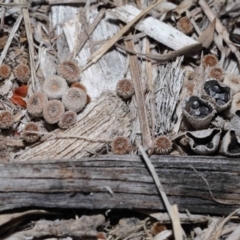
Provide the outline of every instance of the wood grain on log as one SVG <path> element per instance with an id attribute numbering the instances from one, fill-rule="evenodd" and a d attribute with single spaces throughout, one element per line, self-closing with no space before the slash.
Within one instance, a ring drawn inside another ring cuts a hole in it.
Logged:
<path id="1" fill-rule="evenodd" d="M 32 162 L 23 162 L 3 164 L 0 165 L 0 176 L 1 180 L 0 191 L 0 211 L 14 208 L 25 207 L 40 207 L 104 209 L 117 208 L 165 210 L 152 178 L 141 158 L 142 157 L 131 155 L 120 156 L 112 155 L 106 155 L 101 157 L 91 158 L 86 158 L 78 160 L 67 160 Z M 177 203 L 181 212 L 187 209 L 193 213 L 222 214 L 226 214 L 240 206 L 240 167 L 238 159 L 231 159 L 220 157 L 196 157 L 152 156 L 151 160 L 156 169 L 158 175 L 171 204 Z M 206 179 L 215 199 L 223 202 L 234 203 L 234 205 L 228 204 L 221 204 L 213 200 L 209 192 L 208 188 L 201 175 Z"/>

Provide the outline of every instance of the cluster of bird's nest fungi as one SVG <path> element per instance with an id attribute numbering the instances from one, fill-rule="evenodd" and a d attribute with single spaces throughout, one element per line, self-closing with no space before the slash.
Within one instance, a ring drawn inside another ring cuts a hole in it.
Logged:
<path id="1" fill-rule="evenodd" d="M 228 156 L 240 156 L 240 77 L 226 73 L 224 71 L 219 65 L 216 56 L 209 54 L 203 57 L 202 63 L 205 73 L 206 78 L 200 96 L 192 96 L 185 100 L 182 107 L 183 113 L 182 123 L 184 131 L 177 136 L 169 137 L 166 135 L 159 136 L 154 141 L 154 154 L 168 154 L 172 151 L 174 144 L 181 148 L 181 151 L 190 154 L 212 155 L 219 153 Z M 112 150 L 114 153 L 123 154 L 129 152 L 129 149 L 132 149 L 128 140 L 122 137 L 117 137 L 112 143 Z M 191 78 L 189 73 L 189 79 Z"/>
<path id="2" fill-rule="evenodd" d="M 240 135 L 240 77 L 224 73 L 223 69 L 218 66 L 218 59 L 213 55 L 209 54 L 204 57 L 202 62 L 208 77 L 204 84 L 201 96 L 192 96 L 184 101 L 183 108 L 183 122 L 190 127 L 172 141 L 170 137 L 164 135 L 157 137 L 154 141 L 154 152 L 157 154 L 166 154 L 170 153 L 175 143 L 181 148 L 189 153 L 198 154 L 215 154 L 218 152 L 228 156 L 240 156 L 240 145 L 238 139 Z M 44 119 L 47 124 L 56 125 L 62 129 L 67 129 L 72 126 L 77 122 L 77 114 L 81 112 L 90 101 L 87 91 L 85 86 L 79 82 L 80 69 L 74 61 L 65 61 L 58 65 L 58 75 L 51 76 L 44 81 L 43 85 L 42 92 L 34 92 L 30 97 L 26 98 L 28 89 L 27 82 L 30 76 L 30 70 L 28 66 L 24 64 L 19 64 L 13 71 L 16 79 L 21 82 L 21 86 L 15 89 L 11 98 L 12 103 L 25 107 L 32 121 L 27 123 L 22 131 L 21 137 L 27 142 L 31 143 L 35 142 L 39 139 L 41 130 L 37 122 L 38 119 Z M 131 80 L 127 79 L 122 79 L 117 83 L 116 90 L 117 94 L 124 100 L 129 100 L 134 93 L 134 86 Z M 133 148 L 126 137 L 120 136 L 114 139 L 111 144 L 112 152 L 116 154 L 125 154 L 130 152 Z M 0 129 L 8 129 L 12 127 L 14 123 L 14 116 L 10 110 L 2 110 L 0 113 Z M 0 65 L 0 76 L 2 80 L 8 78 L 12 70 L 7 64 Z"/>

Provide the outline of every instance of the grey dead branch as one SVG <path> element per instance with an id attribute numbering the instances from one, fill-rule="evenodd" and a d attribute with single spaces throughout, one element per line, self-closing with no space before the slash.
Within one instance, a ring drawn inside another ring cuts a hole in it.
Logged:
<path id="1" fill-rule="evenodd" d="M 2 8 L 1 25 L 5 16 L 14 16 L 16 20 L 10 31 L 1 53 L 0 63 L 9 62 L 13 65 L 24 60 L 31 67 L 31 77 L 28 82 L 30 96 L 37 91 L 42 91 L 43 82 L 50 76 L 58 73 L 58 64 L 66 60 L 74 60 L 81 69 L 81 83 L 85 85 L 92 102 L 78 115 L 77 123 L 67 130 L 54 129 L 51 125 L 46 131 L 43 120 L 39 120 L 41 139 L 33 144 L 27 144 L 17 135 L 32 118 L 22 109 L 10 102 L 14 90 L 18 85 L 13 74 L 6 80 L 0 84 L 0 109 L 12 109 L 14 113 L 14 126 L 17 130 L 10 139 L 2 130 L 0 138 L 1 161 L 10 163 L 0 166 L 1 180 L 0 192 L 1 211 L 24 207 L 53 208 L 119 209 L 126 208 L 140 209 L 148 218 L 141 220 L 134 218 L 120 220 L 117 226 L 110 229 L 103 215 L 89 217 L 76 214 L 75 219 L 50 221 L 46 220 L 36 220 L 32 226 L 24 226 L 23 230 L 5 238 L 10 240 L 51 237 L 58 239 L 77 237 L 101 239 L 96 228 L 101 227 L 109 240 L 118 239 L 168 239 L 173 236 L 176 240 L 181 239 L 208 240 L 219 239 L 236 240 L 239 234 L 239 225 L 231 220 L 239 221 L 239 211 L 234 209 L 239 208 L 238 189 L 238 162 L 219 157 L 213 159 L 205 157 L 185 158 L 186 152 L 179 142 L 184 143 L 184 131 L 189 127 L 184 125 L 182 106 L 185 100 L 192 95 L 201 95 L 204 83 L 208 76 L 202 65 L 196 66 L 197 58 L 202 47 L 209 49 L 216 55 L 221 52 L 219 64 L 227 73 L 238 74 L 239 55 L 238 45 L 228 40 L 231 36 L 218 15 L 219 3 L 215 0 L 211 5 L 204 0 L 200 0 L 197 8 L 193 10 L 194 1 L 186 0 L 179 5 L 160 0 L 152 2 L 147 0 L 127 1 L 101 1 L 49 0 L 47 4 L 40 0 L 33 0 L 34 8 L 24 0 L 13 2 L 7 0 L 0 4 Z M 34 215 L 39 217 L 55 214 L 42 210 L 30 210 L 25 212 L 0 214 L 0 232 L 14 231 L 23 224 L 26 219 L 30 221 Z M 131 155 L 99 157 L 98 154 L 111 152 L 111 141 L 118 136 L 129 137 L 133 146 L 130 151 Z M 177 156 L 147 157 L 153 153 L 155 138 L 167 133 L 175 144 L 172 154 Z M 130 101 L 124 101 L 115 94 L 116 83 L 122 78 L 132 78 L 135 90 L 135 94 Z M 170 13 L 172 22 L 177 22 L 181 15 L 189 16 L 196 33 L 188 36 L 168 23 Z M 25 37 L 29 48 L 22 47 L 19 53 L 12 46 L 23 26 L 25 30 Z M 158 234 L 153 234 L 152 225 L 157 222 L 164 228 L 166 224 L 172 224 L 172 228 L 164 230 Z M 193 227 L 189 237 L 184 232 L 182 224 L 191 224 Z M 230 214 L 224 219 L 209 216 L 206 214 Z M 232 14 L 232 0 L 222 13 Z M 152 171 L 148 171 L 141 158 L 137 154 L 141 154 Z M 229 125 L 215 120 L 215 126 Z M 152 214 L 150 210 L 168 212 Z M 192 212 L 207 215 L 193 215 Z M 188 56 L 194 61 L 189 63 Z M 231 53 L 237 58 L 232 58 Z"/>

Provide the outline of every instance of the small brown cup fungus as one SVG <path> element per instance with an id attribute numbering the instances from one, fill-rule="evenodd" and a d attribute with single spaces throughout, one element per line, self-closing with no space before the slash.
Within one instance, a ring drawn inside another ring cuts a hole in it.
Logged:
<path id="1" fill-rule="evenodd" d="M 67 91 L 68 87 L 67 83 L 65 79 L 59 76 L 51 76 L 50 78 L 46 79 L 43 85 L 43 91 L 48 98 L 51 99 L 60 99 L 65 92 Z"/>
<path id="2" fill-rule="evenodd" d="M 186 34 L 191 34 L 193 31 L 193 26 L 190 20 L 188 19 L 190 18 L 184 17 L 183 17 L 179 19 L 177 23 L 177 28 L 182 32 Z"/>
<path id="3" fill-rule="evenodd" d="M 66 112 L 65 112 L 58 123 L 58 126 L 62 129 L 67 129 L 72 126 L 77 122 L 77 116 L 76 112 L 72 111 L 68 111 Z"/>
<path id="4" fill-rule="evenodd" d="M 129 139 L 128 138 L 119 136 L 120 137 L 116 137 L 112 142 L 111 145 L 112 151 L 114 154 L 118 154 L 120 155 L 129 153 L 130 145 Z"/>
<path id="5" fill-rule="evenodd" d="M 35 132 L 39 132 L 39 127 L 36 123 L 32 122 L 30 122 L 26 124 L 23 130 L 22 134 L 22 138 L 27 142 L 31 143 L 35 142 L 39 139 L 40 135 L 37 133 L 32 133 Z M 26 131 L 31 131 L 29 132 Z"/>
<path id="6" fill-rule="evenodd" d="M 5 111 L 0 111 L 0 129 L 10 129 L 8 128 L 12 127 L 14 121 L 12 113 L 8 111 L 4 110 Z"/>
<path id="7" fill-rule="evenodd" d="M 68 83 L 72 83 L 78 81 L 80 73 L 80 69 L 76 63 L 72 61 L 63 61 L 58 67 L 58 74 L 65 78 Z"/>
<path id="8" fill-rule="evenodd" d="M 210 69 L 209 76 L 211 78 L 216 79 L 220 81 L 223 81 L 224 76 L 224 72 L 222 68 L 216 67 L 214 67 Z"/>
<path id="9" fill-rule="evenodd" d="M 159 136 L 159 137 L 155 139 L 154 148 L 156 154 L 168 154 L 172 149 L 172 143 L 170 139 L 166 136 Z"/>
<path id="10" fill-rule="evenodd" d="M 27 109 L 30 114 L 35 117 L 42 117 L 43 112 L 43 108 L 44 106 L 47 102 L 48 101 L 46 95 L 41 92 L 36 92 L 28 99 L 27 104 Z"/>
<path id="11" fill-rule="evenodd" d="M 62 101 L 65 106 L 67 110 L 71 110 L 75 112 L 78 112 L 82 110 L 85 106 L 87 102 L 87 97 L 85 92 L 81 89 L 80 89 L 73 87 L 74 88 L 69 88 L 65 93 L 62 98 Z"/>
<path id="12" fill-rule="evenodd" d="M 65 111 L 64 106 L 62 102 L 58 100 L 50 100 L 49 102 L 45 104 L 43 111 L 43 116 L 46 122 L 50 124 L 54 124 L 59 122 Z"/>
<path id="13" fill-rule="evenodd" d="M 119 96 L 123 98 L 123 99 L 127 99 L 131 97 L 134 93 L 134 86 L 132 81 L 128 79 L 123 79 L 119 81 L 118 82 L 116 87 L 116 91 L 118 95 Z"/>
<path id="14" fill-rule="evenodd" d="M 2 64 L 1 66 L 0 64 L 0 78 L 5 79 L 6 79 L 10 76 L 11 72 L 11 68 L 7 65 L 6 64 Z"/>
<path id="15" fill-rule="evenodd" d="M 30 77 L 30 67 L 29 69 L 28 65 L 24 64 L 19 64 L 14 70 L 15 76 L 18 80 L 24 83 L 26 83 Z"/>
<path id="16" fill-rule="evenodd" d="M 203 57 L 202 64 L 205 68 L 208 67 L 215 67 L 218 63 L 218 59 L 213 54 L 210 54 L 206 55 Z"/>
<path id="17" fill-rule="evenodd" d="M 197 97 L 199 96 L 191 96 L 190 98 L 186 99 L 183 105 L 183 113 L 188 121 L 196 130 L 200 130 L 208 127 L 217 112 L 214 106 L 211 102 L 203 100 L 204 99 Z"/>

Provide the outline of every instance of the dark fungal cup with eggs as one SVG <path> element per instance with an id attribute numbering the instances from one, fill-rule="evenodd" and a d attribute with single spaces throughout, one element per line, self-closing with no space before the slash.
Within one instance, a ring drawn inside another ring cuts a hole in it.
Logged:
<path id="1" fill-rule="evenodd" d="M 190 115 L 200 118 L 204 118 L 211 112 L 211 108 L 208 108 L 210 107 L 204 104 L 198 100 L 196 100 L 198 99 L 194 100 L 191 104 L 190 110 L 189 111 Z"/>
<path id="2" fill-rule="evenodd" d="M 225 109 L 230 105 L 232 97 L 232 93 L 231 88 L 230 88 L 217 80 L 212 79 L 207 81 L 206 81 L 204 85 L 203 96 L 203 98 L 211 102 L 215 106 L 217 111 L 219 112 Z"/>
<path id="3" fill-rule="evenodd" d="M 205 128 L 208 127 L 216 112 L 214 105 L 213 105 L 209 102 L 202 99 L 197 96 L 191 96 L 190 98 L 186 100 L 183 106 L 183 112 L 185 116 L 188 121 L 196 130 L 200 130 Z"/>

